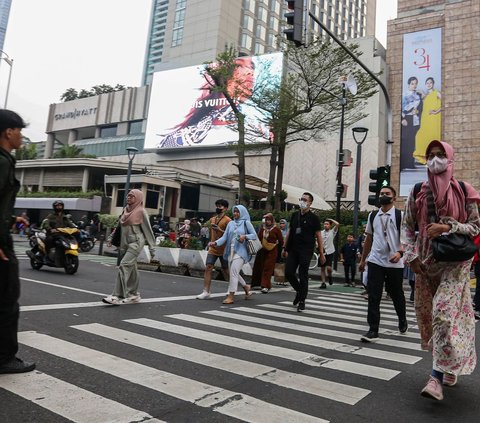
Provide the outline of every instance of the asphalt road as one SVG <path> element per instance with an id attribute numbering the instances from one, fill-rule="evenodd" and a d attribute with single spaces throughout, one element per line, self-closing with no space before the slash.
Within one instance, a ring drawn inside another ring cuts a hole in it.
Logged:
<path id="1" fill-rule="evenodd" d="M 59 422 L 237 422 L 380 422 L 476 422 L 480 416 L 478 370 L 472 375 L 460 378 L 458 386 L 444 389 L 445 400 L 441 403 L 421 397 L 419 393 L 427 379 L 431 364 L 429 354 L 420 350 L 412 305 L 408 308 L 410 329 L 406 336 L 398 335 L 392 303 L 384 300 L 381 341 L 371 345 L 362 344 L 358 339 L 365 331 L 366 301 L 353 289 L 348 291 L 311 289 L 306 312 L 299 314 L 291 305 L 293 294 L 289 288 L 276 287 L 266 296 L 257 291 L 249 301 L 238 295 L 233 306 L 222 306 L 221 301 L 227 285 L 223 282 L 214 282 L 215 298 L 205 301 L 195 300 L 202 287 L 201 279 L 142 271 L 140 289 L 143 301 L 135 305 L 109 306 L 101 303 L 102 296 L 111 293 L 116 276 L 115 259 L 82 254 L 79 272 L 70 277 L 60 269 L 32 270 L 26 257 L 20 254 L 22 286 L 20 329 L 20 357 L 37 361 L 37 371 L 21 375 L 0 375 L 0 423 Z"/>

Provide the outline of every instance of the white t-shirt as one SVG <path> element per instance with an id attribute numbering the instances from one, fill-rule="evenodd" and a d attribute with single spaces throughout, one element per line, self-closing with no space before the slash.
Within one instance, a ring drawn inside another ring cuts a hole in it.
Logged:
<path id="1" fill-rule="evenodd" d="M 335 251 L 334 240 L 337 232 L 337 228 L 336 226 L 331 229 L 327 231 L 325 229 L 321 231 L 322 238 L 324 246 L 325 254 L 327 255 L 335 253 Z"/>
<path id="2" fill-rule="evenodd" d="M 396 223 L 395 211 L 395 207 L 393 207 L 389 210 L 385 214 L 380 208 L 373 221 L 373 232 L 370 218 L 371 212 L 369 215 L 366 230 L 366 234 L 373 234 L 373 240 L 371 250 L 368 257 L 368 261 L 383 267 L 396 268 L 404 268 L 403 258 L 396 263 L 389 262 L 391 256 L 396 252 L 402 249 L 400 244 L 399 233 Z"/>

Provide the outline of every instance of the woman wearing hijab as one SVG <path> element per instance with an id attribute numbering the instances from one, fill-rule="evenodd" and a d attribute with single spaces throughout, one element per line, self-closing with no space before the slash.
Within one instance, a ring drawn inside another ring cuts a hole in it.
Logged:
<path id="1" fill-rule="evenodd" d="M 276 226 L 273 214 L 269 213 L 263 217 L 262 224 L 258 231 L 258 238 L 262 243 L 262 247 L 257 253 L 253 269 L 252 278 L 252 286 L 261 286 L 261 292 L 267 294 L 271 288 L 271 278 L 274 273 L 275 263 L 277 259 L 278 251 L 278 245 L 283 246 L 283 238 L 281 230 Z"/>
<path id="2" fill-rule="evenodd" d="M 222 237 L 216 241 L 209 243 L 209 246 L 221 246 L 225 243 L 225 248 L 223 256 L 229 262 L 230 278 L 228 294 L 222 304 L 233 304 L 239 281 L 245 292 L 246 300 L 251 294 L 250 285 L 248 285 L 240 274 L 240 272 L 244 264 L 249 261 L 249 255 L 246 246 L 246 239 L 257 239 L 254 227 L 251 223 L 249 214 L 246 208 L 242 205 L 237 205 L 233 207 L 233 220 L 229 222 Z"/>
<path id="3" fill-rule="evenodd" d="M 137 189 L 132 189 L 127 196 L 127 204 L 120 218 L 120 224 L 121 232 L 119 252 L 120 256 L 123 256 L 120 262 L 116 285 L 112 294 L 101 300 L 105 303 L 114 305 L 138 303 L 141 299 L 139 292 L 138 294 L 139 277 L 137 266 L 137 259 L 145 244 L 148 244 L 152 257 L 154 253 L 155 239 L 149 222 L 149 218 L 143 206 L 143 192 Z M 108 244 L 111 245 L 111 239 Z"/>
<path id="4" fill-rule="evenodd" d="M 416 274 L 415 289 L 415 308 L 421 336 L 422 349 L 432 351 L 433 359 L 432 373 L 421 395 L 438 400 L 443 400 L 443 385 L 452 386 L 456 384 L 458 376 L 472 374 L 476 364 L 474 315 L 469 287 L 471 259 L 460 262 L 440 262 L 434 260 L 432 250 L 432 240 L 446 232 L 476 236 L 480 231 L 480 223 L 477 204 L 480 200 L 480 196 L 472 186 L 465 182 L 460 183 L 453 177 L 454 167 L 454 152 L 452 147 L 447 143 L 434 140 L 427 145 L 426 155 L 428 171 L 428 180 L 422 184 L 417 195 L 414 187 L 407 201 L 402 228 L 402 241 L 405 247 L 404 259 Z M 415 222 L 417 222 L 419 234 L 415 241 Z"/>

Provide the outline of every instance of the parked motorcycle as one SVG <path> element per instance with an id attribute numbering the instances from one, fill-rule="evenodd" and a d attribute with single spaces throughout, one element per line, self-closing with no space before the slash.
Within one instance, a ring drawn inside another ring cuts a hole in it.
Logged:
<path id="1" fill-rule="evenodd" d="M 96 239 L 87 231 L 83 229 L 79 229 L 77 236 L 79 247 L 82 252 L 87 252 L 91 250 L 95 245 Z"/>
<path id="2" fill-rule="evenodd" d="M 76 228 L 57 228 L 54 245 L 46 254 L 45 240 L 47 236 L 45 232 L 39 231 L 35 233 L 36 241 L 36 245 L 25 253 L 30 257 L 30 264 L 33 269 L 38 270 L 44 266 L 63 268 L 67 274 L 73 274 L 77 272 L 79 264 L 78 251 L 78 243 L 75 236 L 80 230 Z"/>

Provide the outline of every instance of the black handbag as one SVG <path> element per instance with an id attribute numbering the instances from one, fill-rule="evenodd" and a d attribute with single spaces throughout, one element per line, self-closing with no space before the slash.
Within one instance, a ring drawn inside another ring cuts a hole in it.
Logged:
<path id="1" fill-rule="evenodd" d="M 110 242 L 113 246 L 118 247 L 120 246 L 121 242 L 121 226 L 120 221 L 119 221 L 111 236 L 111 238 Z"/>
<path id="2" fill-rule="evenodd" d="M 433 256 L 437 261 L 448 262 L 459 262 L 471 259 L 474 255 L 477 249 L 471 237 L 465 234 L 451 233 L 450 234 L 442 235 L 432 240 L 433 252 Z"/>

